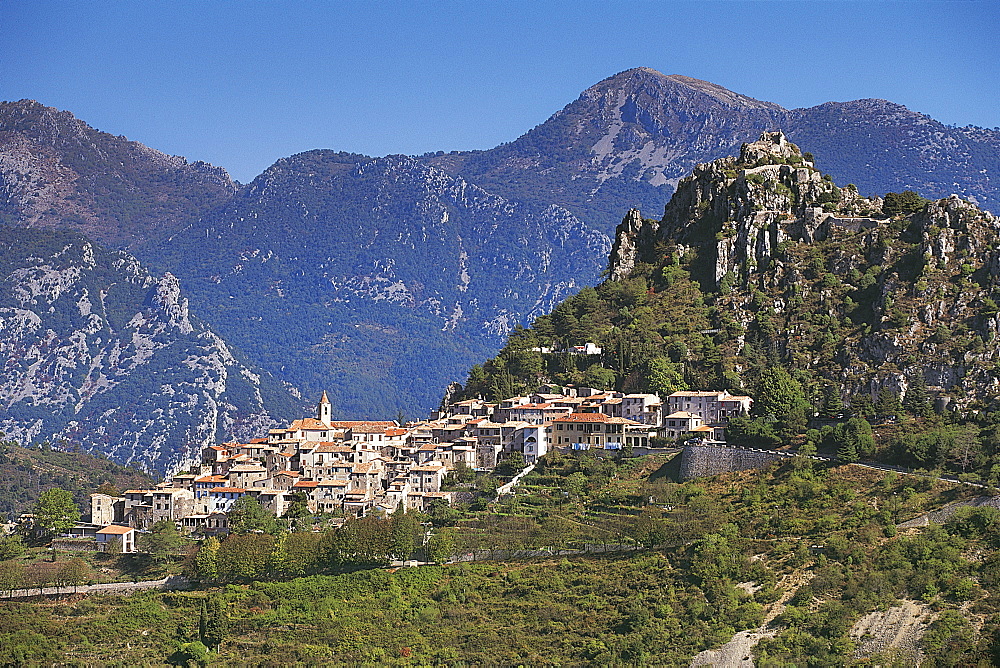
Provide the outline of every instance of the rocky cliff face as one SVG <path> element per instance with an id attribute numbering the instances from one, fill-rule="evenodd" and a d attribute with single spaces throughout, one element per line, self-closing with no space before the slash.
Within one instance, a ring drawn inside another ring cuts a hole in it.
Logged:
<path id="1" fill-rule="evenodd" d="M 138 247 L 180 227 L 202 213 L 218 207 L 234 195 L 235 187 L 225 170 L 200 162 L 189 164 L 183 157 L 169 156 L 135 142 L 95 130 L 66 111 L 57 110 L 27 99 L 17 102 L 0 102 L 0 221 L 32 227 L 71 227 L 110 247 Z"/>
<path id="2" fill-rule="evenodd" d="M 610 239 L 583 224 L 563 208 L 511 201 L 407 156 L 372 158 L 317 150 L 281 160 L 254 181 L 221 213 L 174 236 L 156 261 L 181 275 L 200 311 L 206 312 L 217 330 L 244 350 L 263 351 L 269 369 L 313 389 L 327 388 L 338 413 L 356 417 L 394 416 L 399 409 L 412 415 L 434 408 L 440 390 L 471 364 L 492 352 L 505 334 L 597 279 Z"/>
<path id="3" fill-rule="evenodd" d="M 61 231 L 16 230 L 0 228 L 0 356 L 4 361 L 0 393 L 0 431 L 24 444 L 46 440 L 100 452 L 122 463 L 134 463 L 150 471 L 168 471 L 197 459 L 203 446 L 222 440 L 257 436 L 278 418 L 295 412 L 293 400 L 282 388 L 238 359 L 221 338 L 191 316 L 177 278 L 169 274 L 155 279 L 131 255 L 105 251 L 79 234 Z"/>
<path id="4" fill-rule="evenodd" d="M 634 211 L 619 226 L 608 272 L 613 280 L 626 280 L 642 262 L 646 268 L 664 262 L 663 248 L 670 248 L 673 257 L 686 257 L 704 292 L 716 295 L 715 307 L 737 335 L 727 343 L 738 368 L 765 351 L 795 368 L 838 383 L 847 395 L 873 394 L 885 386 L 902 395 L 913 381 L 926 384 L 942 403 L 960 406 L 991 401 L 1000 394 L 1000 375 L 996 345 L 1000 324 L 996 299 L 1000 296 L 1000 223 L 996 217 L 955 196 L 915 203 L 910 210 L 887 216 L 887 200 L 862 198 L 852 186 L 840 188 L 813 167 L 784 135 L 776 131 L 742 147 L 740 155 L 697 166 L 692 175 L 682 180 L 662 219 L 645 221 Z"/>

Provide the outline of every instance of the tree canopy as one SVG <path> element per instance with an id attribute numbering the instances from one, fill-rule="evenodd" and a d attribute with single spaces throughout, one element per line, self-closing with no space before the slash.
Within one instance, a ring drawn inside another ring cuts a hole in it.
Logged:
<path id="1" fill-rule="evenodd" d="M 80 519 L 80 512 L 73 500 L 72 494 L 68 491 L 57 487 L 47 490 L 40 495 L 34 509 L 35 519 L 35 524 L 48 535 L 54 535 L 66 532 L 78 523 Z"/>

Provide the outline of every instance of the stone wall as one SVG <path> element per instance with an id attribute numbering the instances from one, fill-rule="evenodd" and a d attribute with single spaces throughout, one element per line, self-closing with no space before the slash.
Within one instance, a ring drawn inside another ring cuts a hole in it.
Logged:
<path id="1" fill-rule="evenodd" d="M 785 452 L 759 450 L 719 446 L 688 446 L 683 449 L 679 476 L 681 481 L 689 480 L 693 478 L 716 475 L 722 473 L 765 467 L 771 463 L 781 461 L 793 455 Z"/>

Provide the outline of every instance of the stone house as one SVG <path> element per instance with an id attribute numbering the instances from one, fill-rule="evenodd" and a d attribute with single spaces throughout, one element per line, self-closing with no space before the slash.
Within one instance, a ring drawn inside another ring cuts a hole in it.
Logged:
<path id="1" fill-rule="evenodd" d="M 344 480 L 325 480 L 320 482 L 314 489 L 314 494 L 317 512 L 324 513 L 329 513 L 338 511 L 343 508 L 343 502 L 348 491 L 350 483 Z"/>
<path id="2" fill-rule="evenodd" d="M 114 497 L 104 494 L 96 493 L 90 495 L 91 501 L 91 522 L 98 525 L 104 526 L 123 521 L 125 513 L 125 501 L 124 497 Z"/>
<path id="3" fill-rule="evenodd" d="M 573 413 L 553 420 L 552 434 L 555 440 L 553 445 L 565 447 L 575 445 L 605 448 L 609 443 L 620 447 L 625 441 L 626 426 L 638 424 L 624 418 L 611 417 L 601 413 Z"/>
<path id="4" fill-rule="evenodd" d="M 409 476 L 410 487 L 415 492 L 436 492 L 440 491 L 441 485 L 448 469 L 443 465 L 439 464 L 428 464 L 421 466 L 417 466 L 410 469 Z"/>
<path id="5" fill-rule="evenodd" d="M 725 424 L 729 418 L 748 414 L 753 402 L 751 397 L 732 395 L 725 391 L 681 391 L 674 393 L 667 397 L 665 410 L 668 414 L 683 411 L 699 415 L 705 424 L 713 425 L 718 424 Z"/>
<path id="6" fill-rule="evenodd" d="M 571 408 L 564 406 L 557 406 L 551 403 L 546 402 L 542 403 L 531 403 L 518 406 L 509 410 L 509 417 L 511 420 L 524 422 L 534 425 L 539 425 L 552 420 L 556 418 L 571 413 Z"/>
<path id="7" fill-rule="evenodd" d="M 152 515 L 152 523 L 163 520 L 175 521 L 194 511 L 194 493 L 184 488 L 174 488 L 168 487 L 153 490 L 151 495 Z"/>
<path id="8" fill-rule="evenodd" d="M 666 416 L 663 421 L 663 426 L 660 431 L 663 437 L 674 440 L 686 436 L 702 425 L 703 421 L 700 415 L 684 411 L 677 411 Z"/>
<path id="9" fill-rule="evenodd" d="M 655 394 L 627 394 L 622 399 L 622 412 L 621 416 L 632 421 L 660 427 L 662 415 L 662 403 L 659 396 Z"/>
<path id="10" fill-rule="evenodd" d="M 257 482 L 267 478 L 267 469 L 258 463 L 253 462 L 233 466 L 228 473 L 229 484 L 234 487 L 241 487 L 246 488 L 251 487 Z"/>

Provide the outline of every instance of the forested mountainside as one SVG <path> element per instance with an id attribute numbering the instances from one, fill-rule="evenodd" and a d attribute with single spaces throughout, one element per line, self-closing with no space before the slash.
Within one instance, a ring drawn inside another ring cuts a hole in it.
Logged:
<path id="1" fill-rule="evenodd" d="M 703 164 L 681 181 L 661 220 L 645 220 L 633 210 L 619 226 L 609 264 L 609 279 L 595 289 L 585 289 L 510 338 L 500 355 L 470 373 L 466 395 L 509 396 L 547 379 L 668 393 L 686 387 L 759 391 L 767 369 L 784 368 L 816 407 L 827 397 L 871 419 L 876 401 L 909 397 L 920 416 L 930 416 L 930 403 L 991 424 L 1000 388 L 1000 359 L 996 344 L 1000 323 L 1000 256 L 997 218 L 956 197 L 926 201 L 911 191 L 867 199 L 851 184 L 840 189 L 780 133 L 765 133 L 759 141 L 744 146 L 740 155 Z M 601 344 L 603 356 L 582 357 L 539 353 L 536 348 L 589 342 Z M 982 466 L 1000 443 L 992 430 L 975 442 L 973 458 Z M 934 463 L 934 456 L 925 452 L 914 464 Z"/>
<path id="2" fill-rule="evenodd" d="M 184 158 L 167 155 L 136 142 L 95 130 L 66 111 L 62 111 L 28 100 L 0 103 L 0 223 L 37 227 L 69 227 L 109 247 L 135 247 L 154 240 L 229 200 L 236 188 L 225 170 L 202 162 L 188 163 Z"/>
<path id="3" fill-rule="evenodd" d="M 817 165 L 835 175 L 849 175 L 865 196 L 911 189 L 937 199 L 955 193 L 993 211 L 1000 211 L 1000 131 L 974 127 L 954 128 L 885 100 L 862 100 L 790 110 L 736 93 L 712 83 L 678 75 L 665 75 L 648 68 L 634 68 L 601 81 L 543 123 L 516 140 L 489 150 L 431 154 L 421 158 L 507 197 L 556 203 L 609 234 L 626 209 L 637 208 L 657 215 L 679 181 L 698 164 L 737 153 L 741 144 L 752 140 L 762 132 L 782 128 L 791 140 L 809 148 L 818 157 Z"/>
<path id="4" fill-rule="evenodd" d="M 55 487 L 69 491 L 84 516 L 89 515 L 90 495 L 98 491 L 119 493 L 127 489 L 148 489 L 156 482 L 152 476 L 133 467 L 123 467 L 100 455 L 74 451 L 62 451 L 42 444 L 32 447 L 21 447 L 0 437 L 0 520 L 15 519 L 22 513 L 30 512 L 42 492 Z"/>
<path id="5" fill-rule="evenodd" d="M 121 251 L 107 251 L 75 231 L 1 228 L 0 233 L 0 357 L 4 361 L 0 388 L 0 431 L 19 443 L 50 441 L 57 447 L 79 448 L 104 454 L 118 461 L 161 473 L 199 457 L 201 447 L 228 439 L 256 436 L 277 418 L 285 419 L 300 412 L 296 401 L 282 385 L 239 359 L 218 335 L 190 314 L 175 276 L 154 277 L 133 257 Z"/>
<path id="6" fill-rule="evenodd" d="M 180 275 L 197 311 L 209 314 L 216 330 L 271 369 L 310 391 L 328 390 L 336 413 L 349 418 L 395 416 L 399 410 L 414 418 L 436 404 L 442 388 L 471 365 L 492 353 L 505 334 L 526 318 L 546 314 L 554 304 L 597 279 L 610 245 L 608 237 L 587 227 L 561 207 L 530 205 L 506 200 L 461 179 L 402 155 L 376 159 L 328 151 L 312 151 L 281 160 L 245 188 L 219 215 L 208 217 L 177 234 L 157 250 L 156 263 Z"/>

